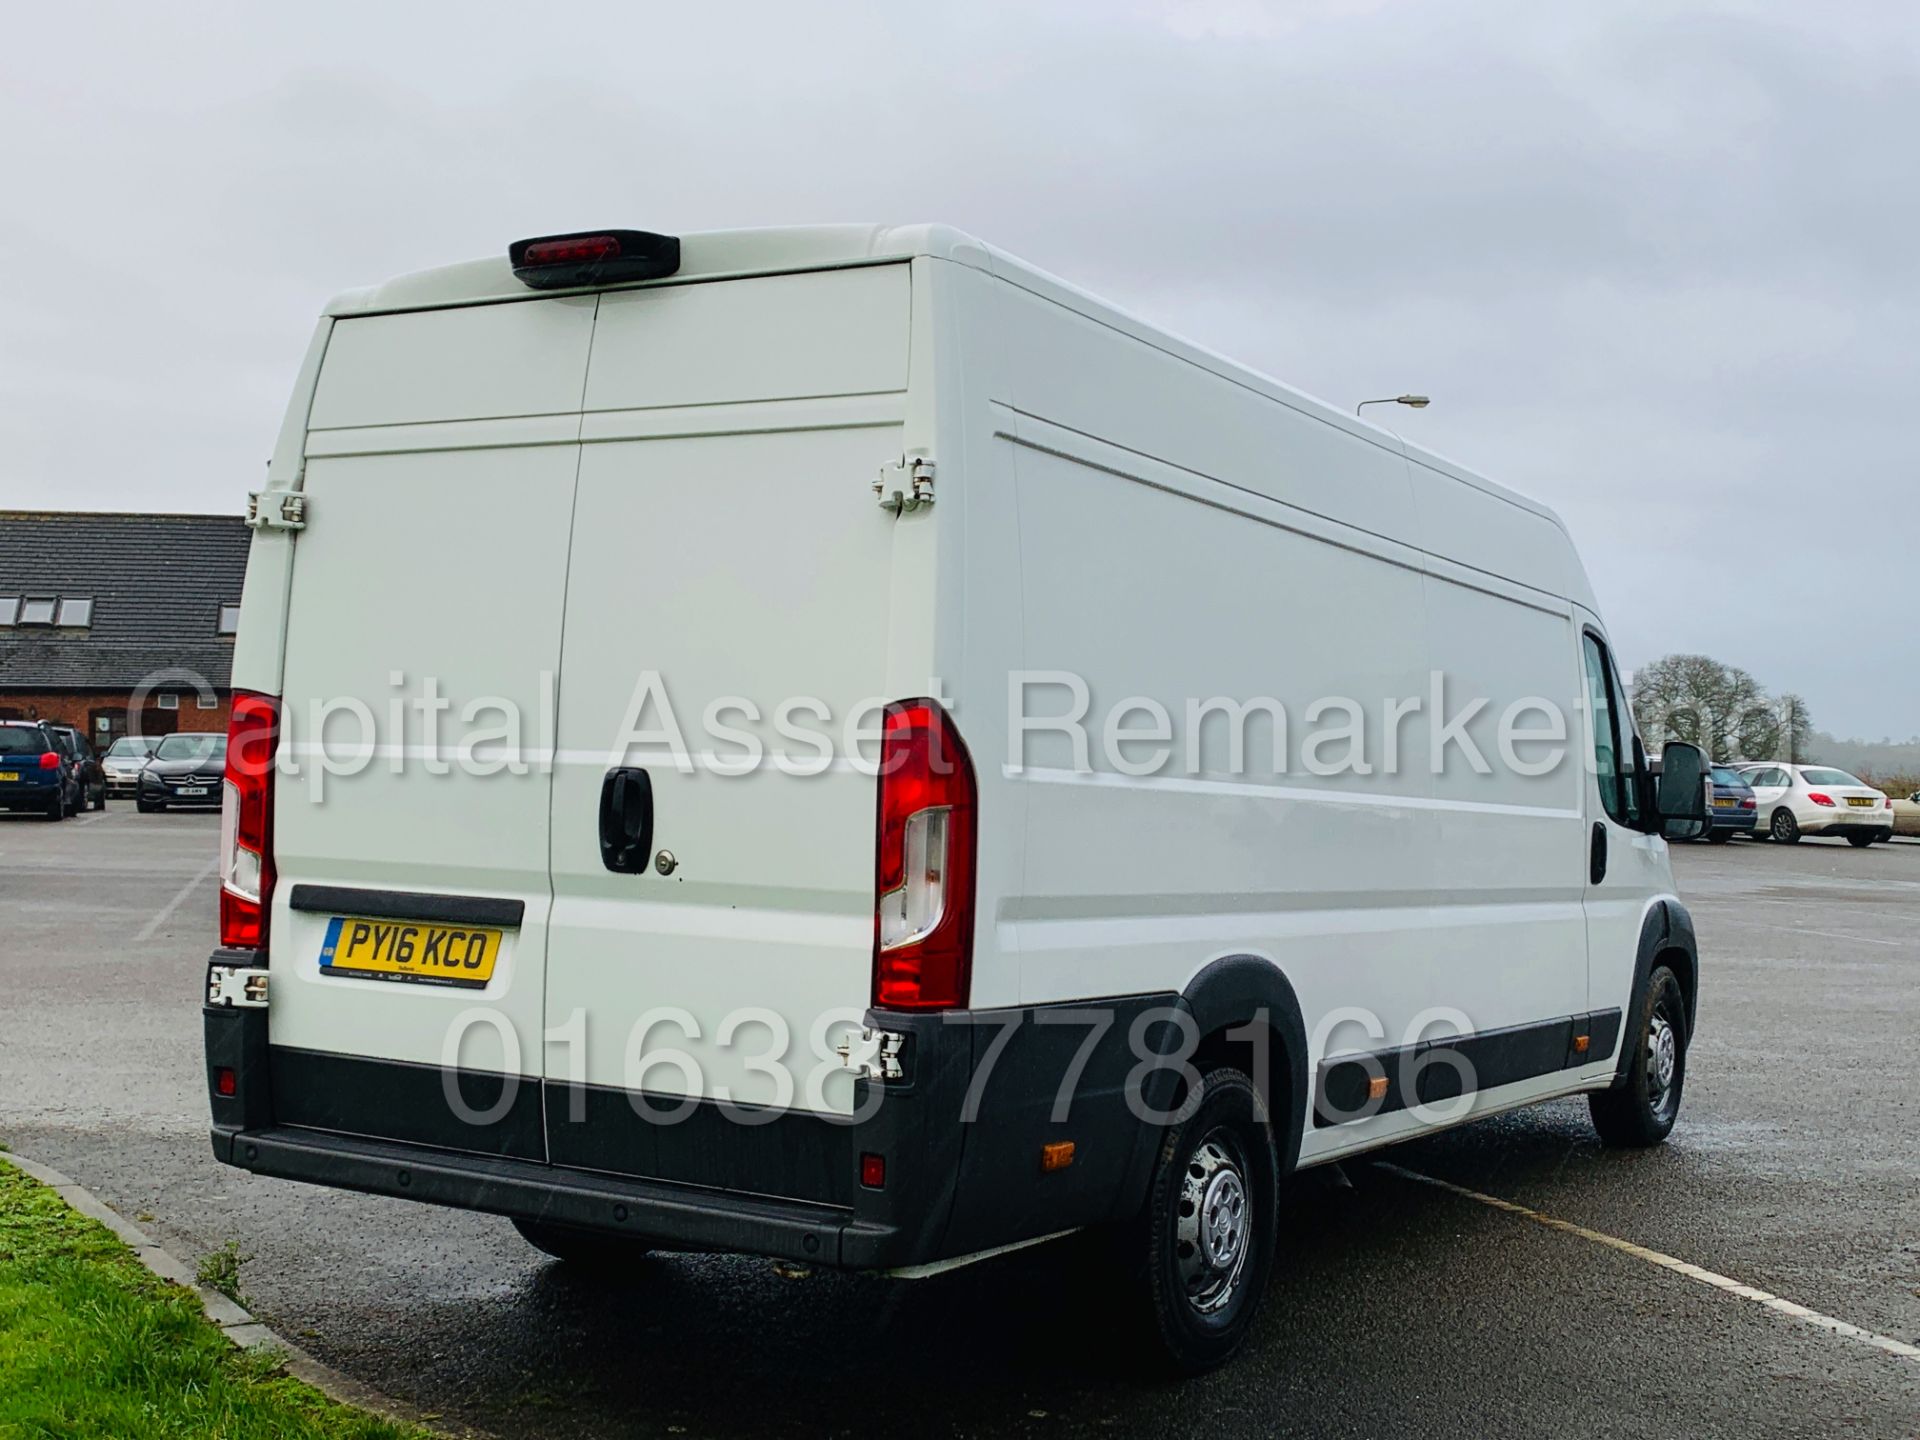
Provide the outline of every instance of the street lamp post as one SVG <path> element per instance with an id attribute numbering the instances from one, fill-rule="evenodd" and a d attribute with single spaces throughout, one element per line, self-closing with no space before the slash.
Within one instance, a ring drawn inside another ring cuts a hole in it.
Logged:
<path id="1" fill-rule="evenodd" d="M 1424 395 L 1404 394 L 1399 396 L 1365 400 L 1359 403 L 1354 410 L 1357 417 L 1366 405 L 1393 403 L 1416 409 L 1424 408 L 1430 404 L 1430 397 Z"/>

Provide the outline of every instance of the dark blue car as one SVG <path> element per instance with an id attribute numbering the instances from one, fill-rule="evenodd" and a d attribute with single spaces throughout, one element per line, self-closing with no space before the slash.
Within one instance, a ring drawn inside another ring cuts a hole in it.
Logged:
<path id="1" fill-rule="evenodd" d="M 0 810 L 36 812 L 56 821 L 67 817 L 81 807 L 79 767 L 64 742 L 46 726 L 38 722 L 0 721 Z"/>
<path id="2" fill-rule="evenodd" d="M 1710 828 L 1706 837 L 1712 843 L 1727 843 L 1737 834 L 1753 835 L 1757 821 L 1758 811 L 1755 793 L 1744 777 L 1729 767 L 1714 764 L 1711 768 L 1713 796 Z"/>

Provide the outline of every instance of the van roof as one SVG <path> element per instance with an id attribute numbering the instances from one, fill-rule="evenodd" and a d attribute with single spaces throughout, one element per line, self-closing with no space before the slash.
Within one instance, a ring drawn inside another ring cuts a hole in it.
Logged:
<path id="1" fill-rule="evenodd" d="M 923 256 L 960 260 L 985 270 L 987 247 L 962 232 L 943 225 L 896 226 L 847 224 L 691 232 L 681 236 L 681 262 L 673 277 L 635 283 L 644 285 L 888 263 Z M 543 298 L 568 292 L 530 289 L 512 275 L 504 241 L 496 256 L 404 274 L 377 286 L 345 292 L 330 301 L 326 314 L 341 316 Z"/>
<path id="2" fill-rule="evenodd" d="M 900 262 L 923 256 L 955 261 L 1005 280 L 1334 425 L 1384 441 L 1412 461 L 1544 517 L 1566 534 L 1566 525 L 1552 509 L 1438 454 L 1407 442 L 1397 433 L 1349 413 L 1208 349 L 1175 336 L 961 230 L 941 224 L 838 224 L 687 232 L 681 235 L 681 262 L 673 277 L 614 286 L 583 287 L 584 292 Z M 343 292 L 327 304 L 327 316 L 342 317 L 549 298 L 576 292 L 530 289 L 513 275 L 504 243 L 494 256 L 404 274 L 375 286 Z M 1568 538 L 1574 569 L 1568 597 L 1591 607 L 1596 602 Z"/>

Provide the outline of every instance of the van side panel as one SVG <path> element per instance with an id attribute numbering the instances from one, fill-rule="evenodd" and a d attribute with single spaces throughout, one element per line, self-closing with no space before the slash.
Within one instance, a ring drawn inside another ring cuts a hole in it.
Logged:
<path id="1" fill-rule="evenodd" d="M 1445 678 L 1445 724 L 1457 721 L 1433 781 L 1435 788 L 1435 901 L 1423 941 L 1448 997 L 1478 1032 L 1526 1025 L 1586 1011 L 1586 930 L 1582 903 L 1586 874 L 1582 747 L 1575 630 L 1566 602 L 1435 560 L 1424 584 L 1431 666 Z M 1557 756 L 1558 762 L 1539 775 L 1524 774 Z M 1558 739 L 1522 740 L 1517 736 L 1538 732 Z"/>

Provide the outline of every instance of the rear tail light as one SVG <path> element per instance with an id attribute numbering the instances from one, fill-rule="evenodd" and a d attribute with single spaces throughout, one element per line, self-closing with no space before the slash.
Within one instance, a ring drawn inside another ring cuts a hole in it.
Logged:
<path id="1" fill-rule="evenodd" d="M 50 751 L 41 754 L 38 759 L 38 769 L 57 769 L 61 763 L 59 753 Z"/>
<path id="2" fill-rule="evenodd" d="M 278 735 L 278 703 L 273 697 L 237 692 L 232 705 L 224 782 L 221 844 L 220 945 L 231 948 L 260 949 L 266 944 L 267 923 L 275 877 L 271 849 L 273 767 Z"/>
<path id="3" fill-rule="evenodd" d="M 1829 796 L 1821 792 L 1809 792 L 1808 798 L 1812 803 L 1826 807 L 1833 807 L 1835 803 Z"/>
<path id="4" fill-rule="evenodd" d="M 1742 810 L 1757 810 L 1757 799 L 1753 797 L 1748 797 L 1739 802 L 1739 808 Z"/>
<path id="5" fill-rule="evenodd" d="M 977 790 L 972 763 L 951 720 L 935 701 L 914 699 L 888 706 L 882 740 L 879 787 L 873 1003 L 882 1008 L 935 1009 L 964 1007 L 969 997 L 975 880 Z"/>

